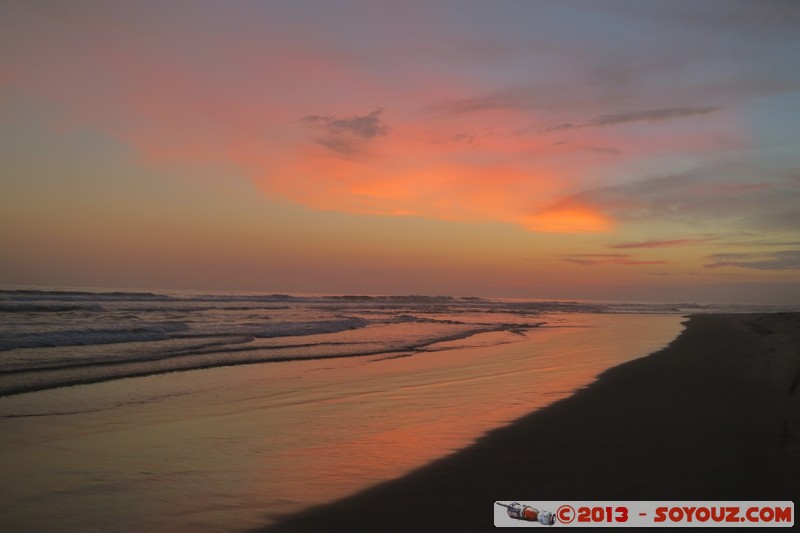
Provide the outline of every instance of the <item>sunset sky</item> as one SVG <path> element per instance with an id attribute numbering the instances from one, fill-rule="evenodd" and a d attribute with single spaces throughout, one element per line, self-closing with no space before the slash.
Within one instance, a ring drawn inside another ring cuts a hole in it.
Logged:
<path id="1" fill-rule="evenodd" d="M 442 294 L 511 297 L 723 302 L 800 303 L 800 3 L 790 0 L 341 1 L 0 1 L 0 285 L 21 285 L 387 294 Z"/>

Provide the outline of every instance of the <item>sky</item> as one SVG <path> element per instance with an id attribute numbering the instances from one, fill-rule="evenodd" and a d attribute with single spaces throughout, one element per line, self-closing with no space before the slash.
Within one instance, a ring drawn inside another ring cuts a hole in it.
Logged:
<path id="1" fill-rule="evenodd" d="M 365 1 L 0 1 L 0 284 L 13 285 L 380 294 L 441 294 L 498 297 L 740 303 L 800 303 L 800 3 L 793 0 L 755 0 Z"/>

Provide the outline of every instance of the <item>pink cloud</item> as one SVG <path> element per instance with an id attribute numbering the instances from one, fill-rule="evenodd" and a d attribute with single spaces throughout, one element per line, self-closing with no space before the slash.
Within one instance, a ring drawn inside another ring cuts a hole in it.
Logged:
<path id="1" fill-rule="evenodd" d="M 719 121 L 699 127 L 698 120 L 724 115 L 709 108 L 650 108 L 649 115 L 620 114 L 604 101 L 594 107 L 584 104 L 580 86 L 544 94 L 532 84 L 486 93 L 481 84 L 461 73 L 445 74 L 431 66 L 418 70 L 400 52 L 390 52 L 398 69 L 381 69 L 367 49 L 348 49 L 324 31 L 308 32 L 300 19 L 274 20 L 253 14 L 255 21 L 221 12 L 190 27 L 181 24 L 179 39 L 172 33 L 179 14 L 166 14 L 164 19 L 151 19 L 133 9 L 118 7 L 98 11 L 89 19 L 45 11 L 25 14 L 35 22 L 14 34 L 18 52 L 10 58 L 5 85 L 59 105 L 59 123 L 95 129 L 129 144 L 147 164 L 224 164 L 255 182 L 262 193 L 318 209 L 385 215 L 410 215 L 457 221 L 495 221 L 516 224 L 535 232 L 609 232 L 618 225 L 611 208 L 575 194 L 607 179 L 614 165 L 671 153 L 704 154 L 718 144 Z M 566 121 L 565 113 L 606 118 L 602 128 L 585 127 L 543 134 L 550 125 Z M 687 117 L 694 122 L 691 132 L 672 126 L 646 132 L 628 128 L 642 117 L 670 125 Z M 421 46 L 408 42 L 415 63 L 424 64 Z M 448 37 L 427 35 L 433 47 L 441 45 Z M 556 79 L 567 78 L 568 67 L 548 73 Z M 442 94 L 452 94 L 448 104 L 441 104 Z M 211 31 L 228 24 L 235 30 Z"/>

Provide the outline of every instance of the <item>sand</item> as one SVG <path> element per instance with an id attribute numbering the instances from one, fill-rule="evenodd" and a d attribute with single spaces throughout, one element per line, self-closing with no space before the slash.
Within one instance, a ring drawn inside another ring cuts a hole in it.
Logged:
<path id="1" fill-rule="evenodd" d="M 473 445 L 404 476 L 337 502 L 290 516 L 263 532 L 316 531 L 485 531 L 492 526 L 494 501 L 615 500 L 796 500 L 800 490 L 800 313 L 759 315 L 692 315 L 685 331 L 664 350 L 606 371 L 595 383 L 571 396 L 486 435 Z"/>

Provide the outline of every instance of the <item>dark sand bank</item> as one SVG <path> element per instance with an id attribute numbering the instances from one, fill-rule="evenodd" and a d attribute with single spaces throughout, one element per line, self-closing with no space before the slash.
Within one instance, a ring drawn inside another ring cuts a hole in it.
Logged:
<path id="1" fill-rule="evenodd" d="M 800 495 L 800 313 L 763 315 L 693 315 L 686 330 L 665 350 L 606 371 L 594 384 L 572 396 L 488 434 L 472 446 L 411 473 L 335 503 L 292 516 L 263 531 L 485 531 L 491 527 L 494 500 L 797 500 Z"/>

